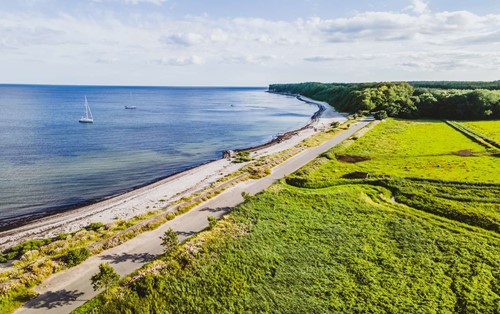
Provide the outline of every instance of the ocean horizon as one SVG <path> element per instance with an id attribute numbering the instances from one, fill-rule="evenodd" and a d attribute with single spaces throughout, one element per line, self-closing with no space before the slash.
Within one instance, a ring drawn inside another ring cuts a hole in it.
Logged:
<path id="1" fill-rule="evenodd" d="M 256 146 L 271 141 L 277 134 L 300 128 L 307 123 L 318 107 L 299 101 L 294 97 L 266 93 L 267 87 L 116 86 L 0 84 L 0 207 L 0 228 L 5 229 L 20 222 L 81 206 L 123 193 L 204 163 L 221 158 L 224 151 Z M 87 97 L 94 119 L 94 123 L 78 123 L 78 119 L 84 114 L 84 97 Z M 135 106 L 133 110 L 125 109 L 125 106 Z"/>

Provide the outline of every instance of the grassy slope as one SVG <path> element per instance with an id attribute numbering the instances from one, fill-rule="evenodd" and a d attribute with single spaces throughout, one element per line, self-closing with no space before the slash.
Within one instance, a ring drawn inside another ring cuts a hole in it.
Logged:
<path id="1" fill-rule="evenodd" d="M 479 224 L 471 224 L 460 215 L 449 217 L 433 209 L 446 201 L 445 209 L 455 213 L 475 209 L 479 211 L 473 218 L 486 216 L 494 221 L 500 221 L 498 185 L 391 179 L 384 182 L 385 188 L 373 180 L 350 180 L 332 179 L 374 160 L 349 165 L 347 170 L 335 160 L 324 157 L 312 163 L 295 176 L 304 179 L 296 186 L 279 183 L 240 206 L 213 229 L 198 236 L 183 246 L 174 254 L 154 264 L 156 275 L 147 275 L 131 284 L 132 289 L 121 287 L 106 297 L 88 304 L 81 312 L 119 313 L 134 312 L 216 313 L 235 312 L 322 313 L 326 312 L 411 313 L 500 313 L 500 234 Z M 338 148 L 334 151 L 385 157 L 385 163 L 377 163 L 377 173 L 456 179 L 461 177 L 455 171 L 467 176 L 467 170 L 480 173 L 470 177 L 475 181 L 499 181 L 495 171 L 487 171 L 493 157 L 449 157 L 468 160 L 474 158 L 464 169 L 453 167 L 442 173 L 430 166 L 407 172 L 399 170 L 403 160 L 411 165 L 441 162 L 444 153 L 464 149 L 483 152 L 483 148 L 455 134 L 439 123 L 429 122 L 422 123 L 391 121 L 378 126 L 348 148 Z M 398 190 L 417 205 L 418 209 L 390 201 L 391 191 Z M 431 203 L 420 203 L 411 196 L 423 194 Z M 436 137 L 436 145 L 428 144 L 427 137 Z M 415 135 L 415 131 L 426 132 L 427 136 Z M 408 148 L 394 151 L 395 146 Z M 427 146 L 430 152 L 422 156 Z"/>
<path id="2" fill-rule="evenodd" d="M 493 121 L 473 121 L 464 123 L 466 126 L 497 141 L 500 142 L 500 120 L 495 120 Z"/>

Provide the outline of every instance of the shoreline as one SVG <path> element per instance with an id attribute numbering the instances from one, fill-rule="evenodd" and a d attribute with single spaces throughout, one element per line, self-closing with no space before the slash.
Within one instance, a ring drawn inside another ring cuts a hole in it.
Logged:
<path id="1" fill-rule="evenodd" d="M 308 123 L 304 126 L 298 129 L 293 130 L 289 131 L 279 134 L 273 139 L 269 142 L 247 148 L 232 150 L 235 152 L 254 152 L 271 146 L 281 142 L 289 138 L 294 135 L 298 132 L 302 131 L 310 127 L 320 118 L 322 113 L 326 110 L 325 106 L 317 102 L 312 101 L 305 99 L 300 95 L 287 94 L 287 96 L 295 96 L 295 98 L 306 103 L 315 105 L 319 108 L 310 118 Z M 266 92 L 277 94 L 282 94 L 274 92 L 268 91 Z"/>
<path id="2" fill-rule="evenodd" d="M 163 210 L 168 211 L 170 204 L 183 197 L 194 193 L 208 186 L 219 179 L 238 170 L 243 167 L 246 163 L 236 164 L 223 156 L 219 159 L 209 161 L 189 168 L 182 171 L 132 188 L 126 192 L 106 197 L 87 204 L 32 219 L 27 219 L 11 227 L 4 227 L 0 229 L 0 251 L 28 239 L 52 237 L 64 232 L 74 232 L 93 222 L 109 223 L 118 219 L 126 219 L 155 210 Z M 316 105 L 319 109 L 311 117 L 308 123 L 301 128 L 283 133 L 267 143 L 248 148 L 235 150 L 236 152 L 247 151 L 252 153 L 254 157 L 264 156 L 292 147 L 328 126 L 333 120 L 340 121 L 346 121 L 345 117 L 325 103 L 315 101 L 299 95 L 293 95 L 300 101 Z"/>
<path id="3" fill-rule="evenodd" d="M 4 233 L 8 233 L 10 230 L 19 228 L 25 225 L 54 216 L 59 215 L 76 210 L 115 198 L 148 186 L 152 186 L 159 182 L 181 174 L 221 159 L 221 158 L 206 161 L 202 163 L 190 166 L 182 170 L 163 177 L 160 177 L 156 179 L 150 180 L 144 183 L 136 185 L 126 189 L 125 191 L 104 196 L 99 198 L 91 199 L 81 203 L 72 205 L 63 205 L 55 207 L 50 207 L 45 209 L 44 212 L 32 214 L 32 216 L 25 218 L 18 218 L 19 222 L 15 222 L 5 226 L 0 226 L 0 237 Z M 10 220 L 16 219 L 14 218 Z M 1 248 L 1 241 L 0 246 Z"/>
<path id="4" fill-rule="evenodd" d="M 57 206 L 45 208 L 42 212 L 24 215 L 24 216 L 6 219 L 13 222 L 5 225 L 0 225 L 0 235 L 28 224 L 33 223 L 58 215 L 63 215 L 64 213 L 73 211 L 117 197 L 121 196 L 134 191 L 154 184 L 167 179 L 181 174 L 205 165 L 225 158 L 226 154 L 231 151 L 236 152 L 252 152 L 269 147 L 284 140 L 284 138 L 288 138 L 294 134 L 309 127 L 314 122 L 324 109 L 322 105 L 301 99 L 299 95 L 288 95 L 291 96 L 295 96 L 296 99 L 311 104 L 317 105 L 320 108 L 310 118 L 309 122 L 303 127 L 279 134 L 271 140 L 265 143 L 245 148 L 223 151 L 221 157 L 217 159 L 212 159 L 186 168 L 177 172 L 148 181 L 128 188 L 124 191 L 85 201 L 78 204 Z"/>

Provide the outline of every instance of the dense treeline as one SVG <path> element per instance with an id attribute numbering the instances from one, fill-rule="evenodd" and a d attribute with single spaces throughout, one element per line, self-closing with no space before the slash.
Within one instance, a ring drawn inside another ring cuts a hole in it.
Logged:
<path id="1" fill-rule="evenodd" d="M 476 89 L 477 88 L 492 88 L 500 83 L 490 82 L 424 82 L 414 82 L 413 86 L 406 82 L 354 83 L 350 84 L 344 83 L 333 83 L 329 84 L 310 82 L 297 84 L 275 84 L 268 86 L 271 92 L 299 94 L 315 99 L 327 102 L 340 111 L 352 113 L 363 111 L 373 113 L 378 117 L 383 118 L 387 116 L 393 117 L 408 118 L 469 119 L 500 119 L 500 90 Z M 453 89 L 453 86 L 460 87 L 467 87 L 471 89 Z M 436 88 L 445 85 L 446 89 Z"/>
<path id="2" fill-rule="evenodd" d="M 425 117 L 445 119 L 460 119 L 464 120 L 471 119 L 500 119 L 500 90 L 486 90 L 482 89 L 478 90 L 436 89 L 416 88 L 414 96 L 420 117 Z"/>
<path id="3" fill-rule="evenodd" d="M 427 88 L 450 89 L 465 89 L 469 90 L 480 89 L 496 90 L 500 90 L 500 80 L 488 82 L 482 81 L 413 81 L 407 82 L 416 88 Z"/>

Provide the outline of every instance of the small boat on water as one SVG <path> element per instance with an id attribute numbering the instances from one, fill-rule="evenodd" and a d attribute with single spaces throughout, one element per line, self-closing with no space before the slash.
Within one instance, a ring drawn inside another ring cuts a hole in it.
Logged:
<path id="1" fill-rule="evenodd" d="M 124 105 L 125 109 L 136 109 L 137 107 L 133 105 L 125 105 L 125 107 Z M 130 92 L 129 99 L 130 103 L 134 103 L 132 101 L 132 95 Z"/>
<path id="2" fill-rule="evenodd" d="M 91 112 L 90 107 L 88 104 L 88 102 L 86 96 L 85 97 L 85 105 L 84 103 L 85 109 L 85 116 L 82 116 L 79 120 L 80 123 L 92 123 L 94 122 L 93 117 Z"/>

